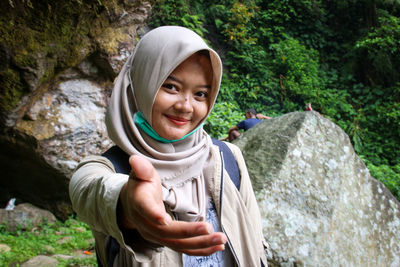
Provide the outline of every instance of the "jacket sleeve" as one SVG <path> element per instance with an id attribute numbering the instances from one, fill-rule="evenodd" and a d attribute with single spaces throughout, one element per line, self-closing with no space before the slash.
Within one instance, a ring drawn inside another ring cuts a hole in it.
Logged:
<path id="1" fill-rule="evenodd" d="M 128 175 L 116 173 L 112 164 L 107 158 L 99 156 L 89 156 L 81 161 L 77 167 L 71 179 L 69 186 L 69 192 L 73 208 L 77 213 L 79 218 L 86 223 L 95 231 L 109 235 L 116 239 L 121 246 L 130 252 L 137 261 L 144 262 L 150 261 L 154 257 L 155 250 L 143 246 L 143 240 L 137 240 L 141 245 L 136 248 L 134 244 L 126 244 L 126 239 L 118 226 L 117 217 L 117 206 L 120 192 L 123 186 L 128 180 Z"/>
<path id="2" fill-rule="evenodd" d="M 262 266 L 267 266 L 267 261 L 265 251 L 266 248 L 268 248 L 268 244 L 264 238 L 262 226 L 261 221 L 261 216 L 259 208 L 253 189 L 247 168 L 241 151 L 235 144 L 227 143 L 233 154 L 238 164 L 239 169 L 241 178 L 240 187 L 240 194 L 246 206 L 252 220 L 252 227 L 256 228 L 259 235 L 258 239 L 260 245 L 257 247 L 260 249 L 261 259 L 264 265 Z"/>

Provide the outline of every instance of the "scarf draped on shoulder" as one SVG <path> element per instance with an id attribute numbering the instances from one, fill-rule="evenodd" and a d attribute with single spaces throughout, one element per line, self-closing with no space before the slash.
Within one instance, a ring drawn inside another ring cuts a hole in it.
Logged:
<path id="1" fill-rule="evenodd" d="M 218 54 L 207 45 L 201 37 L 192 31 L 183 27 L 175 26 L 163 26 L 148 32 L 137 44 L 134 51 L 128 59 L 116 79 L 106 115 L 106 123 L 108 134 L 115 144 L 130 155 L 141 155 L 148 159 L 154 166 L 161 178 L 163 190 L 163 200 L 177 216 L 179 220 L 190 221 L 196 221 L 205 219 L 205 168 L 210 165 L 209 158 L 209 151 L 212 144 L 210 137 L 201 127 L 191 135 L 184 139 L 173 143 L 162 143 L 151 138 L 134 123 L 134 114 L 139 111 L 151 126 L 152 108 L 157 93 L 162 84 L 175 68 L 194 53 L 203 50 L 209 51 L 213 75 L 208 112 L 202 123 L 210 113 L 218 93 L 222 74 L 222 64 Z"/>

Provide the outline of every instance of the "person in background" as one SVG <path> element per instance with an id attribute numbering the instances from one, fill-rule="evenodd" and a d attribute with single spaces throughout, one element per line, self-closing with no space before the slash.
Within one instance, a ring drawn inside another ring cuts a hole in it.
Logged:
<path id="1" fill-rule="evenodd" d="M 251 128 L 255 126 L 256 124 L 260 123 L 262 119 L 271 119 L 271 117 L 266 116 L 260 113 L 258 114 L 255 109 L 251 108 L 250 108 L 246 110 L 245 117 L 246 119 L 240 122 L 236 125 L 229 129 L 228 134 L 228 140 L 231 142 L 237 138 L 241 135 L 240 129 L 246 131 Z"/>
<path id="2" fill-rule="evenodd" d="M 271 119 L 271 117 L 263 115 L 264 114 L 258 113 L 257 113 L 256 117 L 259 119 Z"/>
<path id="3" fill-rule="evenodd" d="M 215 145 L 202 126 L 212 109 L 218 94 L 222 75 L 222 65 L 219 55 L 207 45 L 199 35 L 187 28 L 175 26 L 163 26 L 149 31 L 138 43 L 116 79 L 106 115 L 106 125 L 109 136 L 116 145 L 100 156 L 90 156 L 82 160 L 77 167 L 70 182 L 69 191 L 73 207 L 79 218 L 91 227 L 95 240 L 96 253 L 99 266 L 144 266 L 148 267 L 163 266 L 267 266 L 260 214 L 243 156 L 238 147 L 232 144 L 221 142 L 226 145 L 230 153 L 223 152 L 220 146 Z M 240 176 L 240 185 L 236 185 L 225 164 L 225 158 L 222 154 L 231 155 Z"/>

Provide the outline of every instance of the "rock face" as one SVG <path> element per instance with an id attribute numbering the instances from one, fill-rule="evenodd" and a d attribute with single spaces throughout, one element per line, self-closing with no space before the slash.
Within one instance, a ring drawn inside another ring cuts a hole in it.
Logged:
<path id="1" fill-rule="evenodd" d="M 38 208 L 28 203 L 23 203 L 18 205 L 12 210 L 0 209 L 0 224 L 5 224 L 7 231 L 12 232 L 16 231 L 18 229 L 26 229 L 29 227 L 36 227 L 42 223 L 46 222 L 47 223 L 54 223 L 56 220 L 55 216 L 51 213 L 49 211 Z"/>
<path id="2" fill-rule="evenodd" d="M 113 0 L 91 1 L 48 1 L 3 1 L 0 5 L 2 11 L 0 45 L 0 54 L 3 60 L 0 64 L 0 167 L 1 171 L 0 188 L 0 207 L 4 207 L 8 200 L 14 196 L 18 202 L 28 202 L 51 211 L 58 217 L 63 219 L 72 212 L 67 187 L 73 170 L 79 161 L 88 154 L 100 154 L 111 145 L 104 126 L 104 116 L 107 99 L 111 92 L 112 83 L 126 59 L 134 48 L 136 38 L 143 32 L 145 23 L 150 13 L 153 1 L 117 1 Z"/>
<path id="3" fill-rule="evenodd" d="M 264 235 L 270 246 L 270 266 L 400 266 L 400 204 L 382 184 L 370 175 L 362 160 L 356 155 L 347 135 L 337 125 L 315 112 L 310 111 L 292 113 L 260 123 L 241 136 L 235 143 L 242 149 L 254 187 L 262 215 Z"/>

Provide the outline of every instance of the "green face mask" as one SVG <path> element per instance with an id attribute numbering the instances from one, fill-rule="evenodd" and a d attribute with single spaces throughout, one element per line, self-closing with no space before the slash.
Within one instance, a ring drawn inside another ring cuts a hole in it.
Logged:
<path id="1" fill-rule="evenodd" d="M 157 141 L 164 143 L 171 143 L 183 140 L 184 139 L 191 135 L 204 125 L 202 124 L 204 123 L 201 124 L 195 129 L 181 138 L 179 139 L 173 140 L 169 140 L 162 137 L 158 135 L 158 134 L 148 123 L 141 112 L 136 112 L 134 115 L 134 121 L 137 126 L 141 129 L 148 135 Z"/>

